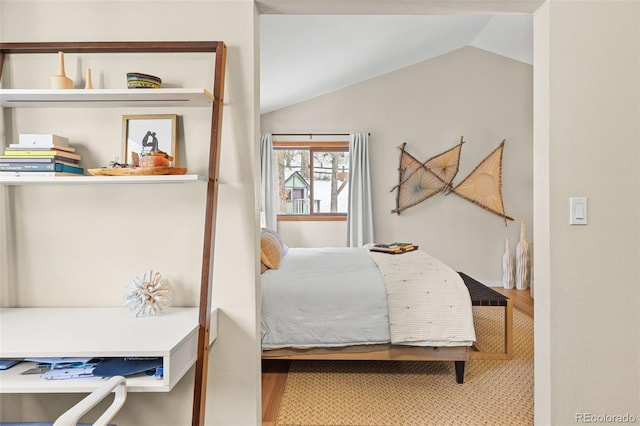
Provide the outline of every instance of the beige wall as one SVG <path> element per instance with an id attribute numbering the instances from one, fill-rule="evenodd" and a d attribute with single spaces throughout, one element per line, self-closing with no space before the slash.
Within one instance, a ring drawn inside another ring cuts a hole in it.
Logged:
<path id="1" fill-rule="evenodd" d="M 639 246 L 640 188 L 638 143 L 640 132 L 638 126 L 640 90 L 638 80 L 640 11 L 636 2 L 578 2 L 553 0 L 535 13 L 536 49 L 534 76 L 536 123 L 534 133 L 536 276 L 536 424 L 574 424 L 577 411 L 612 415 L 630 413 L 640 419 L 640 343 Z M 162 2 L 156 26 L 140 26 L 139 15 L 130 13 L 133 2 L 64 2 L 65 10 L 57 11 L 58 2 L 25 2 L 0 0 L 0 38 L 4 41 L 91 39 L 163 38 L 169 25 L 176 39 L 219 38 L 230 44 L 227 101 L 223 138 L 225 142 L 223 174 L 230 184 L 223 200 L 237 199 L 237 206 L 228 210 L 221 201 L 221 215 L 230 227 L 220 235 L 224 242 L 256 247 L 252 233 L 256 223 L 253 197 L 249 195 L 255 176 L 243 161 L 250 161 L 256 134 L 256 106 L 253 8 L 241 1 L 217 2 Z M 208 410 L 210 424 L 258 424 L 259 388 L 255 310 L 255 290 L 251 274 L 256 258 L 233 253 L 234 280 L 229 270 L 218 271 L 234 285 L 216 293 L 216 303 L 228 313 L 213 355 Z M 178 424 L 189 415 L 191 383 L 190 375 L 170 395 L 133 394 L 118 424 Z M 496 11 L 533 12 L 532 2 L 507 1 L 465 2 L 420 1 L 421 13 Z M 0 412 L 3 417 L 49 414 L 68 402 L 68 396 L 9 397 L 2 394 Z M 327 13 L 351 5 L 351 12 L 410 13 L 411 2 L 316 2 L 319 12 Z M 568 197 L 579 193 L 590 198 L 590 225 L 579 228 L 568 226 Z M 306 2 L 294 2 L 283 2 L 303 9 Z M 61 19 L 59 26 L 50 26 L 52 16 Z M 122 289 L 119 281 L 113 290 L 113 298 Z M 105 130 L 118 124 L 107 125 L 107 116 L 100 128 Z M 100 202 L 97 196 L 85 193 L 90 201 Z M 132 261 L 128 268 L 140 274 Z M 103 161 L 110 154 L 100 150 Z M 179 7 L 181 19 L 174 18 Z"/>
<path id="2" fill-rule="evenodd" d="M 0 39 L 13 41 L 223 40 L 228 46 L 225 102 L 222 134 L 221 185 L 219 202 L 213 304 L 220 308 L 219 338 L 211 353 L 206 424 L 234 425 L 260 422 L 260 374 L 255 291 L 256 263 L 254 173 L 256 75 L 254 19 L 257 15 L 252 1 L 149 2 L 145 1 L 42 1 L 28 2 L 0 0 Z M 8 244 L 0 270 L 3 306 L 73 306 L 92 305 L 121 306 L 125 287 L 131 278 L 153 268 L 173 282 L 175 306 L 197 306 L 201 265 L 205 185 L 134 186 L 98 186 L 2 188 L 4 231 L 2 242 Z M 208 109 L 66 109 L 19 109 L 3 112 L 3 144 L 11 143 L 19 133 L 53 132 L 67 136 L 83 156 L 84 167 L 100 167 L 120 154 L 122 114 L 175 113 L 180 115 L 179 161 L 193 173 L 206 174 L 210 116 Z M 70 55 L 66 56 L 66 73 L 80 84 L 86 67 L 92 67 L 94 88 L 125 88 L 127 70 L 160 75 L 166 84 L 179 87 L 212 87 L 213 61 L 211 55 L 198 54 L 162 55 Z M 193 370 L 168 394 L 132 393 L 116 422 L 121 425 L 179 425 L 190 424 L 193 388 Z M 71 395 L 1 395 L 0 420 L 49 420 L 78 396 Z M 2 87 L 47 88 L 49 76 L 57 72 L 56 55 L 26 56 L 7 60 Z M 232 253 L 220 247 L 245 247 Z M 7 211 L 9 198 L 16 209 Z"/>
<path id="3" fill-rule="evenodd" d="M 550 378 L 551 358 L 549 340 L 551 325 L 551 315 L 549 297 L 550 267 L 550 241 L 549 170 L 550 166 L 549 151 L 550 147 L 549 136 L 550 71 L 549 66 L 549 6 L 547 2 L 534 13 L 534 173 L 534 221 L 536 225 L 534 236 L 536 244 L 533 248 L 535 283 L 533 287 L 535 298 L 534 338 L 535 342 L 535 365 L 534 372 L 535 394 L 535 417 L 539 424 L 551 424 L 551 385 Z"/>
<path id="4" fill-rule="evenodd" d="M 600 1 L 591 2 L 551 1 L 545 18 L 549 31 L 548 67 L 549 79 L 548 140 L 541 134 L 534 143 L 545 145 L 548 151 L 549 217 L 548 281 L 544 280 L 544 300 L 548 300 L 550 311 L 549 340 L 540 349 L 550 351 L 550 380 L 551 420 L 554 425 L 572 423 L 577 413 L 587 412 L 612 415 L 629 413 L 640 419 L 640 241 L 639 158 L 640 130 L 640 3 L 633 1 L 614 2 Z M 585 196 L 589 198 L 589 224 L 585 226 L 569 226 L 568 221 L 569 196 Z M 536 286 L 536 303 L 541 299 Z"/>
<path id="5" fill-rule="evenodd" d="M 637 166 L 640 157 L 638 150 L 640 105 L 639 74 L 640 36 L 640 5 L 634 1 L 609 2 L 605 1 L 580 2 L 559 0 L 522 2 L 516 1 L 427 1 L 409 4 L 393 2 L 313 2 L 312 6 L 303 1 L 282 2 L 262 0 L 264 10 L 281 13 L 450 13 L 513 12 L 534 13 L 534 141 L 535 265 L 535 418 L 538 425 L 576 424 L 576 413 L 612 416 L 630 414 L 640 419 L 640 331 L 639 256 L 640 179 Z M 589 196 L 590 224 L 584 227 L 568 226 L 568 198 L 575 195 Z M 602 178 L 601 167 L 611 167 L 611 178 Z"/>
<path id="6" fill-rule="evenodd" d="M 521 219 L 528 223 L 528 241 L 532 243 L 533 186 L 532 171 L 533 142 L 532 127 L 532 66 L 472 47 L 466 47 L 335 92 L 261 116 L 261 131 L 273 133 L 370 131 L 370 154 L 375 238 L 377 242 L 412 241 L 426 251 L 444 260 L 458 270 L 465 271 L 483 281 L 501 285 L 501 266 L 505 238 L 510 238 L 512 255 L 519 237 Z M 437 195 L 397 215 L 389 212 L 395 207 L 397 193 L 390 191 L 398 182 L 399 145 L 406 141 L 406 150 L 422 161 L 446 150 L 458 143 L 462 135 L 465 139 L 461 155 L 460 170 L 453 184 L 461 181 L 506 138 L 503 162 L 503 192 L 506 213 L 517 220 L 506 225 L 503 219 L 455 195 Z M 278 226 L 285 242 L 295 245 L 302 241 L 305 246 L 346 245 L 346 224 L 333 222 L 280 222 Z"/>

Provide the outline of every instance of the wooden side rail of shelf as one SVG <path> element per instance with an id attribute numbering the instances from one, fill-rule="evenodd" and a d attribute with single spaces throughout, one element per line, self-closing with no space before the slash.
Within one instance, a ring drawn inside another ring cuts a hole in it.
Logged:
<path id="1" fill-rule="evenodd" d="M 210 137 L 203 247 L 198 318 L 198 341 L 192 417 L 192 425 L 204 425 L 207 376 L 208 368 L 211 315 L 211 300 L 214 247 L 216 225 L 215 220 L 217 208 L 221 136 L 222 115 L 226 62 L 226 45 L 220 41 L 119 41 L 115 42 L 22 42 L 0 43 L 0 83 L 6 55 L 21 54 L 54 54 L 60 51 L 68 53 L 166 53 L 193 52 L 212 53 L 215 58 L 213 74 L 213 93 Z"/>

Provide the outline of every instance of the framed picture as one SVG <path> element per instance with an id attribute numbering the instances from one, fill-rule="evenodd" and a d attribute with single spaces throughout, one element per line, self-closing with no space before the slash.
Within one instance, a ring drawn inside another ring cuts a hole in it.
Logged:
<path id="1" fill-rule="evenodd" d="M 150 115 L 123 115 L 124 162 L 131 165 L 134 152 L 141 156 L 148 154 L 152 151 L 163 151 L 173 158 L 171 166 L 178 167 L 177 132 L 177 115 L 173 114 L 154 114 Z"/>

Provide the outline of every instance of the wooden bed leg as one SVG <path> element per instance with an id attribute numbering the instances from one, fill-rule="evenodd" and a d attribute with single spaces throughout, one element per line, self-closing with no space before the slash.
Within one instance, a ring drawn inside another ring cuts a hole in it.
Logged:
<path id="1" fill-rule="evenodd" d="M 463 384 L 464 380 L 465 361 L 455 361 L 455 366 L 456 382 L 459 384 Z"/>
<path id="2" fill-rule="evenodd" d="M 505 347 L 506 359 L 513 359 L 514 355 L 513 325 L 513 302 L 511 299 L 507 299 L 507 304 L 505 308 Z"/>

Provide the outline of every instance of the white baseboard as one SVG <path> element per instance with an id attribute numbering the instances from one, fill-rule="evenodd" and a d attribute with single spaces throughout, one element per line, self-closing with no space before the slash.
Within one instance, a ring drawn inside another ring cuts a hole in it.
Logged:
<path id="1" fill-rule="evenodd" d="M 497 281 L 498 280 L 477 280 L 479 281 L 483 284 L 488 287 L 502 287 L 503 285 L 501 280 Z"/>
<path id="2" fill-rule="evenodd" d="M 497 287 L 502 288 L 503 286 L 502 281 L 500 280 L 477 280 L 486 286 L 489 287 Z M 528 289 L 523 290 L 531 291 L 531 287 L 526 288 Z M 514 286 L 513 290 L 516 290 L 516 287 Z"/>

